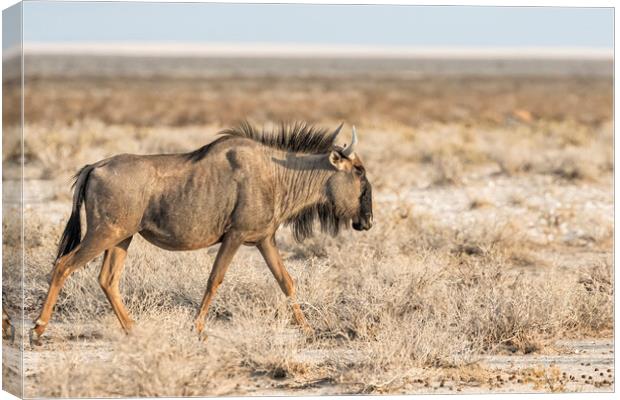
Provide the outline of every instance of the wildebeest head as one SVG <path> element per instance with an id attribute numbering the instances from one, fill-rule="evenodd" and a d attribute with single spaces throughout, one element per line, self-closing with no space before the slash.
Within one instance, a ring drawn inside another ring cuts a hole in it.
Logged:
<path id="1" fill-rule="evenodd" d="M 329 162 L 338 172 L 331 177 L 327 184 L 327 194 L 335 213 L 343 219 L 351 219 L 354 230 L 369 230 L 372 226 L 373 219 L 372 206 L 372 187 L 367 177 L 364 166 L 359 156 L 356 152 L 357 138 L 355 127 L 353 127 L 351 143 L 344 147 L 334 146 L 329 155 Z"/>

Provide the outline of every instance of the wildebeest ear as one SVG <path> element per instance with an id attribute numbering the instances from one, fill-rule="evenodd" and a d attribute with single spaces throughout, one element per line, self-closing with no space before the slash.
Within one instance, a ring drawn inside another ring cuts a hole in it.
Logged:
<path id="1" fill-rule="evenodd" d="M 329 155 L 329 160 L 332 165 L 337 169 L 339 170 L 343 170 L 344 168 L 344 164 L 345 158 L 336 150 L 332 150 Z"/>

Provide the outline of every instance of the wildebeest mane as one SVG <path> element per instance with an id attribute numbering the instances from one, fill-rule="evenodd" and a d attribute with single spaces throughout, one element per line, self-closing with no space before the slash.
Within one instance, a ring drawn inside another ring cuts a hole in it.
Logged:
<path id="1" fill-rule="evenodd" d="M 236 126 L 219 132 L 222 136 L 217 140 L 198 149 L 189 154 L 190 160 L 197 161 L 203 158 L 207 153 L 210 147 L 217 142 L 228 138 L 237 137 L 246 138 L 260 143 L 266 146 L 285 151 L 312 154 L 323 154 L 329 152 L 333 146 L 342 124 L 334 131 L 330 133 L 328 129 L 318 128 L 306 122 L 282 123 L 275 129 L 268 131 L 262 129 L 258 129 L 245 120 Z"/>
<path id="2" fill-rule="evenodd" d="M 313 235 L 314 223 L 317 219 L 320 223 L 321 231 L 336 236 L 342 227 L 346 227 L 349 223 L 349 219 L 339 216 L 336 212 L 335 208 L 329 203 L 320 203 L 304 209 L 296 215 L 285 221 L 285 225 L 290 226 L 296 241 L 301 242 L 305 239 Z"/>
<path id="3" fill-rule="evenodd" d="M 242 121 L 238 126 L 224 130 L 220 133 L 227 136 L 244 137 L 258 142 L 270 147 L 286 151 L 315 154 L 321 154 L 329 152 L 334 145 L 334 141 L 339 132 L 339 128 L 329 134 L 329 129 L 319 128 L 305 122 L 296 122 L 289 124 L 281 123 L 278 128 L 270 131 L 259 130 L 255 127 L 246 121 Z"/>

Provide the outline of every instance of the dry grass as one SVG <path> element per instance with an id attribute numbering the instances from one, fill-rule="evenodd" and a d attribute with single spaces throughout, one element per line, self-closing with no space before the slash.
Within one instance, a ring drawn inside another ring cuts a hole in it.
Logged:
<path id="1" fill-rule="evenodd" d="M 227 125 L 239 119 L 270 121 L 302 119 L 311 121 L 342 120 L 361 122 L 386 119 L 407 126 L 419 126 L 425 123 L 458 123 L 471 128 L 497 124 L 520 125 L 536 124 L 540 120 L 591 125 L 598 125 L 611 119 L 612 80 L 606 77 L 589 77 L 585 79 L 569 79 L 549 76 L 514 78 L 502 76 L 465 77 L 433 76 L 422 77 L 373 75 L 370 80 L 368 76 L 352 75 L 348 77 L 317 75 L 289 77 L 269 74 L 260 76 L 217 76 L 199 79 L 159 76 L 155 78 L 129 77 L 40 77 L 29 75 L 26 81 L 26 106 L 29 122 L 72 124 L 94 115 L 107 125 L 129 124 L 139 126 Z M 2 114 L 9 119 L 17 111 L 8 107 Z"/>
<path id="2" fill-rule="evenodd" d="M 121 152 L 151 153 L 192 150 L 209 140 L 218 129 L 240 117 L 267 124 L 282 119 L 305 119 L 333 125 L 340 120 L 355 122 L 360 133 L 361 153 L 374 186 L 376 226 L 367 233 L 345 232 L 340 238 L 317 237 L 298 245 L 284 229 L 278 237 L 285 261 L 298 286 L 298 298 L 317 335 L 305 338 L 294 327 L 283 295 L 255 249 L 247 249 L 238 254 L 216 297 L 209 316 L 209 342 L 200 344 L 191 329 L 192 316 L 199 304 L 214 257 L 214 248 L 178 254 L 157 249 L 138 237 L 131 245 L 121 288 L 123 297 L 138 326 L 132 336 L 123 336 L 97 281 L 100 258 L 72 276 L 63 289 L 44 346 L 49 354 L 34 349 L 28 362 L 35 372 L 27 392 L 28 396 L 163 396 L 253 394 L 266 390 L 294 392 L 339 387 L 338 393 L 393 393 L 407 390 L 408 385 L 450 380 L 458 387 L 488 381 L 489 372 L 476 363 L 485 354 L 542 352 L 557 338 L 609 336 L 613 326 L 613 294 L 611 252 L 613 221 L 605 206 L 611 203 L 611 87 L 607 79 L 481 79 L 379 80 L 308 78 L 289 81 L 277 78 L 178 80 L 101 80 L 56 81 L 52 79 L 31 80 L 27 94 L 26 161 L 27 191 L 48 201 L 26 209 L 25 313 L 34 319 L 45 294 L 55 245 L 70 207 L 69 176 L 82 165 Z M 15 285 L 21 279 L 16 252 L 19 227 L 9 214 L 4 217 L 3 300 L 17 305 L 21 294 Z M 532 371 L 542 390 L 562 390 L 555 370 Z M 18 142 L 4 141 L 6 167 L 14 163 Z M 581 94 L 576 98 L 559 95 L 567 90 Z"/>
<path id="3" fill-rule="evenodd" d="M 71 277 L 64 289 L 48 336 L 66 352 L 60 355 L 55 368 L 41 368 L 35 395 L 80 397 L 98 394 L 130 396 L 223 394 L 250 392 L 251 377 L 262 376 L 284 386 L 313 381 L 337 382 L 351 392 L 391 392 L 420 378 L 419 372 L 461 368 L 479 359 L 481 355 L 508 352 L 530 353 L 540 351 L 559 337 L 604 334 L 612 329 L 613 290 L 611 284 L 612 264 L 591 266 L 577 274 L 542 266 L 544 273 L 537 276 L 518 270 L 515 254 L 534 249 L 517 231 L 491 227 L 461 232 L 436 224 L 427 215 L 413 213 L 406 218 L 394 213 L 377 210 L 378 227 L 361 236 L 350 232 L 340 239 L 316 238 L 306 244 L 296 244 L 286 231 L 280 237 L 281 246 L 287 257 L 286 262 L 298 285 L 299 299 L 311 324 L 317 329 L 315 338 L 306 338 L 295 332 L 283 296 L 255 250 L 239 254 L 216 298 L 210 313 L 211 338 L 207 344 L 200 343 L 191 329 L 192 316 L 198 306 L 214 254 L 209 250 L 187 253 L 172 253 L 156 249 L 141 239 L 133 242 L 121 288 L 126 302 L 139 327 L 129 338 L 122 335 L 97 282 L 99 260 Z M 40 258 L 27 258 L 26 304 L 32 317 L 45 292 L 50 255 Z M 70 350 L 74 340 L 98 340 L 106 350 L 102 359 Z"/>

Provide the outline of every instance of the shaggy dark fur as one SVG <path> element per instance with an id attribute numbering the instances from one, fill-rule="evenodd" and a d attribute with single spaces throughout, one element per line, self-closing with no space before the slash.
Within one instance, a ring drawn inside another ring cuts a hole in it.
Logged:
<path id="1" fill-rule="evenodd" d="M 333 206 L 328 203 L 322 203 L 307 208 L 285 222 L 285 226 L 291 226 L 294 237 L 296 241 L 301 242 L 305 239 L 313 235 L 314 222 L 318 220 L 320 224 L 322 232 L 330 234 L 335 237 L 339 232 L 341 228 L 347 228 L 351 218 L 346 218 L 337 214 Z"/>
<path id="2" fill-rule="evenodd" d="M 310 154 L 323 154 L 328 152 L 333 148 L 335 139 L 343 125 L 342 123 L 335 131 L 329 133 L 329 129 L 317 128 L 305 122 L 295 122 L 291 124 L 281 123 L 277 130 L 268 132 L 263 130 L 259 130 L 246 121 L 242 121 L 237 127 L 229 128 L 218 133 L 223 137 L 192 152 L 188 156 L 193 161 L 200 161 L 208 152 L 210 147 L 215 143 L 221 140 L 232 137 L 238 137 L 247 138 L 263 144 L 270 147 L 286 151 Z"/>

